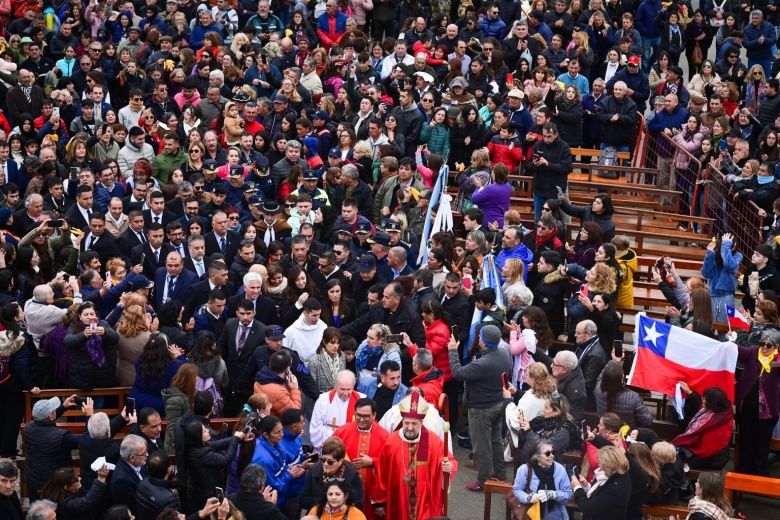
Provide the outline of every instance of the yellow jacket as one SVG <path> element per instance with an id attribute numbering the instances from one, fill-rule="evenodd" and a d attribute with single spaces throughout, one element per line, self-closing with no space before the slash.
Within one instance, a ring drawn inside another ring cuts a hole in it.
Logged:
<path id="1" fill-rule="evenodd" d="M 633 277 L 638 268 L 638 260 L 635 252 L 629 248 L 621 255 L 617 256 L 616 260 L 620 267 L 622 272 L 621 281 L 618 291 L 616 304 L 618 308 L 630 308 L 634 306 L 633 281 Z"/>

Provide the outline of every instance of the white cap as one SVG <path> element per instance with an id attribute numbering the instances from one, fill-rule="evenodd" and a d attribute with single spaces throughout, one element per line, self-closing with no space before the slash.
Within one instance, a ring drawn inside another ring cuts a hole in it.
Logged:
<path id="1" fill-rule="evenodd" d="M 422 71 L 418 71 L 413 75 L 421 77 L 425 82 L 432 83 L 434 80 L 433 75 L 432 77 L 429 73 Z"/>
<path id="2" fill-rule="evenodd" d="M 522 90 L 516 88 L 512 88 L 508 93 L 507 96 L 509 97 L 513 97 L 517 98 L 522 99 L 524 98 L 524 94 Z"/>

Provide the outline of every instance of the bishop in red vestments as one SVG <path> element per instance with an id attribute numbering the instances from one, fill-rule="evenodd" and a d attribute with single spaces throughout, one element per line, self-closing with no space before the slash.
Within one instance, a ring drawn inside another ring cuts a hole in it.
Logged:
<path id="1" fill-rule="evenodd" d="M 333 435 L 340 438 L 345 443 L 347 456 L 358 471 L 363 483 L 363 512 L 368 520 L 378 520 L 374 510 L 373 502 L 375 501 L 376 488 L 375 481 L 377 477 L 377 462 L 381 451 L 389 436 L 388 432 L 376 422 L 376 404 L 372 399 L 362 398 L 355 404 L 354 422 L 349 422 L 337 429 Z"/>
<path id="2" fill-rule="evenodd" d="M 457 470 L 457 462 L 452 454 L 448 452 L 441 439 L 434 433 L 430 432 L 421 424 L 429 405 L 418 393 L 414 392 L 402 399 L 399 405 L 403 419 L 398 430 L 392 433 L 379 455 L 377 471 L 377 486 L 374 493 L 375 511 L 378 517 L 390 520 L 420 520 L 443 515 L 444 496 L 449 490 L 444 488 L 444 474 L 448 473 L 452 480 Z"/>

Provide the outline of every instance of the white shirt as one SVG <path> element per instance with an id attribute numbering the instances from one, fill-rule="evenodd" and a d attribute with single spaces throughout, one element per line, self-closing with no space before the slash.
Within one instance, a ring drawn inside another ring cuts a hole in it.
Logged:
<path id="1" fill-rule="evenodd" d="M 348 419 L 347 414 L 349 400 L 343 401 L 339 398 L 338 393 L 335 393 L 331 402 L 330 397 L 330 392 L 326 392 L 321 394 L 315 403 L 310 424 L 310 437 L 312 445 L 316 448 L 320 448 L 325 441 L 332 436 L 334 429 L 331 427 L 335 420 L 336 427 L 340 426 L 346 423 Z M 365 397 L 363 393 L 359 393 L 360 397 Z"/>

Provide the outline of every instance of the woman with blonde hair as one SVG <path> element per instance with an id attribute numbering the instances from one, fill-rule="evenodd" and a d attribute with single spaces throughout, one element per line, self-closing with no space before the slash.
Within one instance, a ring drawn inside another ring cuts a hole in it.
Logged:
<path id="1" fill-rule="evenodd" d="M 172 432 L 175 425 L 181 417 L 192 410 L 196 389 L 196 383 L 199 371 L 197 366 L 191 363 L 187 363 L 180 366 L 173 378 L 171 382 L 171 386 L 161 391 L 161 394 L 163 399 L 165 414 L 168 424 L 169 432 Z M 165 435 L 164 447 L 169 454 L 174 454 L 174 435 Z"/>
<path id="2" fill-rule="evenodd" d="M 241 49 L 244 45 L 250 43 L 249 38 L 242 32 L 234 34 L 230 47 L 230 51 L 236 58 L 240 62 L 243 58 L 243 53 Z"/>
<path id="3" fill-rule="evenodd" d="M 504 280 L 502 287 L 506 304 L 511 308 L 530 305 L 533 301 L 533 292 L 524 284 L 525 266 L 522 261 L 516 258 L 510 258 L 505 263 L 501 271 L 501 275 Z"/>
<path id="4" fill-rule="evenodd" d="M 758 115 L 761 104 L 766 97 L 765 90 L 767 80 L 763 66 L 759 64 L 755 64 L 748 70 L 743 89 L 743 98 L 746 106 L 753 115 Z"/>
<path id="5" fill-rule="evenodd" d="M 112 286 L 116 285 L 122 281 L 127 274 L 126 263 L 123 259 L 119 258 L 110 258 L 107 262 L 106 266 L 109 273 L 111 277 L 111 284 Z"/>
<path id="6" fill-rule="evenodd" d="M 556 389 L 556 381 L 543 363 L 533 363 L 528 368 L 523 381 L 517 380 L 518 388 L 522 382 L 527 383 L 530 388 L 524 393 L 517 403 L 510 401 L 505 410 L 505 420 L 509 430 L 511 441 L 511 447 L 507 444 L 505 451 L 505 461 L 512 461 L 511 453 L 512 447 L 517 448 L 521 420 L 530 421 L 543 414 L 545 400 L 549 399 L 552 394 Z M 510 398 L 516 391 L 516 386 L 512 384 L 504 393 L 505 398 Z"/>
<path id="7" fill-rule="evenodd" d="M 152 332 L 152 321 L 150 316 L 141 305 L 130 305 L 125 308 L 117 325 L 117 332 L 119 336 L 117 347 L 117 365 L 116 369 L 118 384 L 122 386 L 132 386 L 136 377 L 135 362 L 149 340 Z"/>
<path id="8" fill-rule="evenodd" d="M 470 167 L 467 167 L 459 173 L 456 180 L 456 184 L 460 186 L 456 199 L 455 207 L 462 212 L 464 212 L 472 207 L 471 197 L 477 188 L 473 180 L 474 176 L 486 179 L 483 185 L 487 184 L 491 177 L 492 165 L 490 155 L 486 147 L 475 149 L 472 153 Z"/>
<path id="9" fill-rule="evenodd" d="M 395 343 L 391 343 L 386 340 L 392 334 L 390 329 L 386 324 L 376 323 L 369 327 L 365 340 L 361 343 L 356 352 L 356 366 L 358 373 L 358 383 L 356 389 L 360 392 L 365 393 L 367 397 L 373 398 L 377 388 L 379 368 L 385 361 L 393 360 L 402 366 L 399 345 Z"/>
<path id="10" fill-rule="evenodd" d="M 572 40 L 567 49 L 566 54 L 567 58 L 571 60 L 576 58 L 580 64 L 580 74 L 588 78 L 590 77 L 591 68 L 594 61 L 594 53 L 589 44 L 589 36 L 587 32 L 583 30 L 575 30 L 572 34 Z"/>
<path id="11" fill-rule="evenodd" d="M 685 482 L 683 465 L 677 454 L 677 449 L 673 444 L 664 441 L 654 443 L 651 449 L 652 457 L 655 463 L 660 469 L 660 478 L 658 490 L 649 496 L 646 502 L 649 505 L 677 505 L 679 501 L 679 492 Z"/>
<path id="12" fill-rule="evenodd" d="M 596 520 L 606 518 L 625 518 L 632 492 L 631 478 L 628 473 L 629 463 L 623 451 L 616 446 L 606 446 L 599 449 L 597 455 L 599 466 L 594 475 L 594 480 L 590 483 L 581 475 L 571 477 L 571 483 L 574 493 L 574 499 L 583 514 L 583 520 Z"/>

